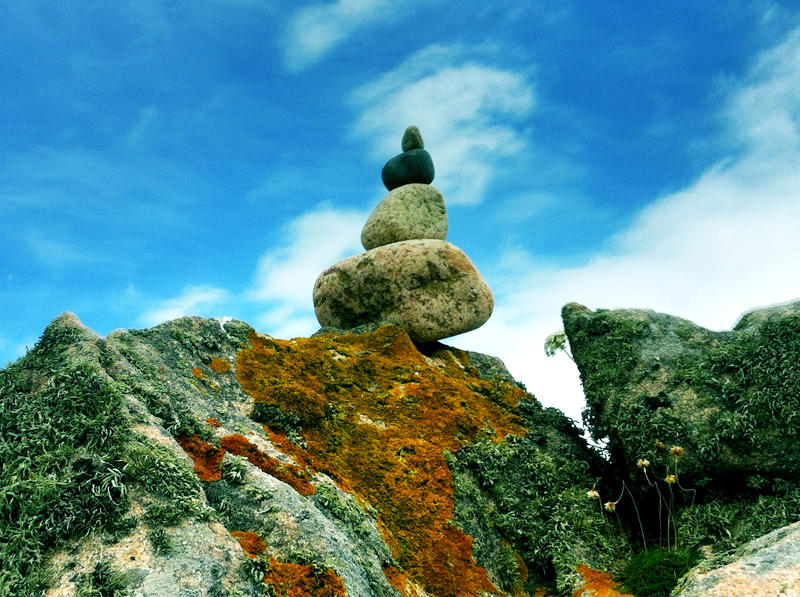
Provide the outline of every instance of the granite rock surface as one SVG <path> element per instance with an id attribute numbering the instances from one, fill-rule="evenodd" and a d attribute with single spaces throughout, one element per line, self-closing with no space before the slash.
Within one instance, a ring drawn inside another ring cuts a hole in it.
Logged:
<path id="1" fill-rule="evenodd" d="M 734 553 L 715 562 L 704 562 L 689 572 L 672 592 L 672 597 L 719 597 L 742 596 L 755 597 L 800 596 L 800 521 L 788 526 L 778 529 L 743 546 Z"/>
<path id="2" fill-rule="evenodd" d="M 491 315 L 494 303 L 490 289 L 468 257 L 459 249 L 446 241 L 426 239 L 402 241 L 379 247 L 336 263 L 320 275 L 314 287 L 314 301 L 317 318 L 323 326 L 346 329 L 373 321 L 389 322 L 404 328 L 414 342 L 426 343 L 469 331 L 482 325 Z"/>
<path id="3" fill-rule="evenodd" d="M 395 242 L 414 239 L 446 239 L 448 227 L 448 221 L 444 198 L 436 188 L 425 184 L 408 184 L 392 190 L 375 208 L 369 217 L 362 231 L 361 241 L 366 250 Z"/>
<path id="4" fill-rule="evenodd" d="M 421 597 L 534 594 L 540 585 L 572 589 L 575 566 L 588 556 L 592 565 L 607 566 L 617 558 L 621 541 L 585 499 L 581 488 L 592 481 L 586 472 L 598 463 L 568 418 L 542 405 L 506 376 L 501 361 L 437 344 L 422 354 L 402 328 L 384 325 L 369 332 L 280 340 L 259 334 L 244 322 L 186 317 L 145 330 L 116 330 L 104 339 L 82 325 L 73 314 L 54 319 L 30 353 L 0 372 L 0 440 L 2 444 L 0 544 L 0 594 L 26 596 L 108 595 L 220 597 L 315 595 L 327 597 Z"/>

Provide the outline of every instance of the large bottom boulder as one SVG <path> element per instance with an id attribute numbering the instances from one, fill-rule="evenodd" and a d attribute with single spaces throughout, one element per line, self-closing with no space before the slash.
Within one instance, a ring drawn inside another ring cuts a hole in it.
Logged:
<path id="1" fill-rule="evenodd" d="M 323 327 L 346 329 L 373 322 L 387 322 L 404 328 L 415 343 L 427 343 L 475 329 L 487 321 L 493 309 L 493 296 L 487 284 L 468 257 L 459 248 L 443 240 L 419 239 L 388 244 L 338 262 L 323 272 L 316 281 L 313 296 L 317 318 Z"/>

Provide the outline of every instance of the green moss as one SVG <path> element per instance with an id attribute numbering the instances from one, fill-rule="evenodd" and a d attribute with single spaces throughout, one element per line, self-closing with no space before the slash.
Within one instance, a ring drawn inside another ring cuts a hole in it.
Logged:
<path id="1" fill-rule="evenodd" d="M 127 588 L 128 582 L 128 578 L 127 574 L 115 568 L 109 561 L 105 560 L 96 564 L 95 568 L 89 573 L 83 574 L 78 576 L 76 584 L 78 597 L 124 597 L 129 594 Z"/>
<path id="2" fill-rule="evenodd" d="M 147 536 L 154 553 L 163 557 L 171 555 L 174 551 L 174 547 L 170 538 L 165 529 L 161 527 L 157 527 L 149 529 Z"/>
<path id="3" fill-rule="evenodd" d="M 596 440 L 601 440 L 609 435 L 610 429 L 603 415 L 606 405 L 606 385 L 611 384 L 623 384 L 635 368 L 637 356 L 636 351 L 641 339 L 648 332 L 648 324 L 644 319 L 629 317 L 620 317 L 616 312 L 600 309 L 590 318 L 581 320 L 582 325 L 573 327 L 565 316 L 565 328 L 570 340 L 570 347 L 579 367 L 581 379 L 586 397 L 587 407 L 584 413 L 584 419 Z M 567 305 L 565 312 L 571 307 Z"/>
<path id="4" fill-rule="evenodd" d="M 624 589 L 633 593 L 639 597 L 667 597 L 677 582 L 679 578 L 697 563 L 700 555 L 697 551 L 684 549 L 678 550 L 653 549 L 636 554 L 628 563 L 620 575 L 620 579 L 623 583 Z"/>
<path id="5" fill-rule="evenodd" d="M 551 584 L 555 577 L 559 590 L 567 590 L 571 576 L 583 557 L 591 558 L 593 565 L 613 566 L 619 557 L 621 542 L 619 534 L 607 525 L 581 488 L 588 480 L 588 460 L 575 458 L 568 443 L 564 441 L 560 451 L 552 442 L 546 451 L 547 439 L 533 430 L 529 436 L 509 436 L 500 443 L 485 440 L 464 448 L 448 459 L 454 476 L 455 507 L 454 521 L 473 537 L 476 560 L 490 570 L 504 590 L 511 591 L 521 580 L 512 560 L 515 551 L 522 556 L 530 575 L 526 588 L 532 594 L 537 586 Z"/>
<path id="6" fill-rule="evenodd" d="M 152 442 L 139 439 L 128 444 L 126 452 L 126 464 L 124 470 L 127 482 L 142 489 L 146 492 L 147 509 L 144 520 L 153 527 L 170 526 L 175 525 L 187 517 L 204 516 L 208 513 L 201 500 L 202 492 L 199 481 L 188 466 L 177 458 L 168 448 Z"/>

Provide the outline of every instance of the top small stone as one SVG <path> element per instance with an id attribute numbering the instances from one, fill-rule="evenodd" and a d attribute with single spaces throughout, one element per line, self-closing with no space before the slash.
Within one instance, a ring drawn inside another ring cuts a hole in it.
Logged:
<path id="1" fill-rule="evenodd" d="M 406 129 L 402 138 L 401 146 L 403 152 L 415 149 L 424 149 L 424 143 L 418 127 L 411 125 Z"/>

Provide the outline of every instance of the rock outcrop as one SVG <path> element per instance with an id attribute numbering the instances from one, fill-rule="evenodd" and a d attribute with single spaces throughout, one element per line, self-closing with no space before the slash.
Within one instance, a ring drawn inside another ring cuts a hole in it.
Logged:
<path id="1" fill-rule="evenodd" d="M 428 184 L 433 178 L 433 169 L 417 168 L 419 152 L 423 152 L 426 160 L 430 161 L 418 129 L 412 126 L 405 131 L 402 143 L 404 152 L 389 161 L 384 169 L 384 182 L 389 171 L 393 184 L 386 183 L 391 192 L 375 208 L 363 228 L 361 239 L 366 252 L 336 263 L 321 274 L 315 284 L 313 294 L 316 315 L 323 329 L 345 330 L 376 323 L 390 323 L 404 328 L 415 343 L 428 343 L 475 329 L 487 321 L 493 309 L 493 296 L 486 282 L 466 255 L 457 247 L 445 241 L 448 225 L 445 203 L 440 192 Z"/>
<path id="2" fill-rule="evenodd" d="M 641 533 L 651 544 L 723 554 L 778 528 L 800 520 L 800 302 L 755 310 L 742 317 L 732 331 L 712 332 L 683 319 L 646 310 L 592 310 L 575 303 L 563 307 L 562 315 L 569 345 L 580 372 L 588 407 L 583 415 L 593 436 L 606 445 L 615 479 L 625 482 L 629 497 L 637 499 L 638 512 L 631 503 L 617 505 L 614 511 L 627 521 L 633 537 Z M 778 595 L 765 587 L 792 586 L 782 580 L 796 570 L 797 557 L 767 546 L 769 537 L 746 548 L 747 557 L 706 578 L 702 571 L 695 571 L 684 589 L 694 595 Z M 769 573 L 738 590 L 737 580 L 758 561 Z M 792 545 L 797 546 L 797 530 L 792 531 Z M 775 558 L 775 566 L 765 564 Z"/>
<path id="3" fill-rule="evenodd" d="M 800 521 L 791 525 L 781 528 L 748 543 L 736 550 L 733 554 L 724 556 L 697 566 L 684 577 L 672 593 L 673 597 L 724 597 L 735 596 L 760 597 L 795 596 L 800 595 Z"/>
<path id="4" fill-rule="evenodd" d="M 558 411 L 544 408 L 511 379 L 498 359 L 436 345 L 423 355 L 402 328 L 386 325 L 364 333 L 280 340 L 259 334 L 243 322 L 184 318 L 146 330 L 118 330 L 103 339 L 81 325 L 74 315 L 56 318 L 30 353 L 0 372 L 0 440 L 4 463 L 0 471 L 0 595 L 21 595 L 245 596 L 262 594 L 336 597 L 533 595 L 541 585 L 572 592 L 580 562 L 607 569 L 620 559 L 622 540 L 615 528 L 607 525 L 583 492 L 603 463 L 584 444 L 578 430 Z"/>
<path id="5" fill-rule="evenodd" d="M 415 345 L 403 327 L 366 323 L 359 332 L 280 340 L 262 335 L 243 322 L 187 317 L 146 330 L 117 330 L 102 339 L 69 313 L 54 319 L 30 353 L 0 372 L 0 595 L 61 597 L 67 595 L 202 596 L 446 597 L 632 594 L 623 583 L 633 583 L 627 564 L 647 546 L 667 546 L 666 554 L 703 552 L 707 558 L 678 583 L 673 595 L 794 594 L 800 561 L 800 489 L 796 469 L 799 303 L 748 313 L 732 332 L 710 332 L 681 319 L 646 311 L 591 311 L 574 303 L 564 308 L 565 329 L 586 390 L 592 432 L 608 439 L 608 461 L 587 446 L 579 429 L 558 410 L 544 408 L 512 378 L 498 359 L 433 343 Z M 394 242 L 372 251 L 409 243 L 448 243 L 431 239 Z"/>
<path id="6" fill-rule="evenodd" d="M 712 332 L 681 318 L 643 310 L 593 311 L 575 303 L 565 306 L 562 313 L 569 344 L 580 371 L 587 401 L 587 420 L 597 439 L 608 438 L 614 458 L 630 463 L 655 454 L 654 441 L 684 447 L 680 470 L 686 479 L 703 486 L 718 483 L 759 484 L 778 478 L 800 482 L 800 303 L 755 311 L 745 316 L 730 332 Z"/>

